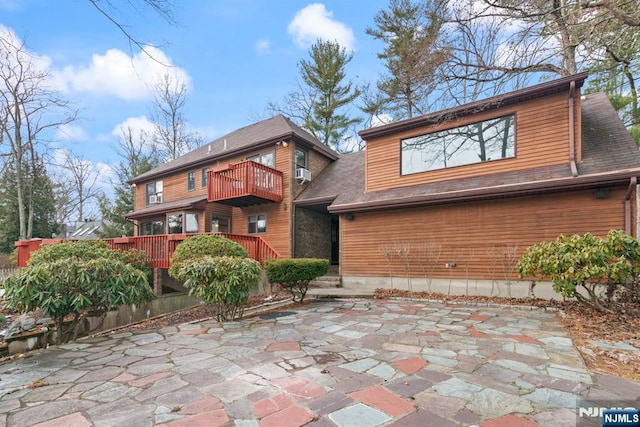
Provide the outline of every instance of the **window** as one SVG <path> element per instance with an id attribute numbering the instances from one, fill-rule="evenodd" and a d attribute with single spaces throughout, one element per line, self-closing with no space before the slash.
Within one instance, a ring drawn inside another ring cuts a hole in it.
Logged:
<path id="1" fill-rule="evenodd" d="M 168 225 L 168 234 L 183 234 L 183 213 L 178 214 L 174 214 L 168 215 L 167 219 Z"/>
<path id="2" fill-rule="evenodd" d="M 266 232 L 266 214 L 260 214 L 258 215 L 252 215 L 248 217 L 248 233 L 251 234 L 262 233 Z"/>
<path id="3" fill-rule="evenodd" d="M 223 216 L 212 216 L 211 221 L 211 232 L 215 233 L 220 232 L 220 233 L 229 232 L 230 229 L 229 224 L 229 217 Z"/>
<path id="4" fill-rule="evenodd" d="M 273 151 L 270 151 L 270 152 L 258 154 L 258 155 L 247 157 L 247 160 L 250 160 L 261 164 L 270 167 L 274 168 L 275 166 L 275 156 Z"/>
<path id="5" fill-rule="evenodd" d="M 401 141 L 402 167 L 402 175 L 446 168 L 506 158 L 515 157 L 515 115 L 509 115 L 502 117 L 465 125 L 428 134 L 405 139 Z"/>
<path id="6" fill-rule="evenodd" d="M 209 168 L 207 167 L 201 169 L 201 187 L 203 187 L 203 188 L 207 186 L 208 178 L 208 174 Z"/>
<path id="7" fill-rule="evenodd" d="M 165 233 L 164 228 L 165 223 L 164 220 L 154 220 L 156 221 L 145 222 L 140 224 L 139 233 L 141 235 L 157 235 Z"/>
<path id="8" fill-rule="evenodd" d="M 195 182 L 195 171 L 189 171 L 187 175 L 187 183 L 188 191 L 190 191 L 194 190 L 196 186 Z"/>
<path id="9" fill-rule="evenodd" d="M 199 232 L 199 215 L 196 213 L 186 213 L 185 218 L 185 232 L 188 233 L 195 233 Z"/>
<path id="10" fill-rule="evenodd" d="M 301 149 L 297 148 L 295 150 L 295 159 L 296 169 L 299 168 L 307 168 L 307 152 Z"/>
<path id="11" fill-rule="evenodd" d="M 146 205 L 150 205 L 158 203 L 162 203 L 163 187 L 163 181 L 159 181 L 146 184 Z"/>

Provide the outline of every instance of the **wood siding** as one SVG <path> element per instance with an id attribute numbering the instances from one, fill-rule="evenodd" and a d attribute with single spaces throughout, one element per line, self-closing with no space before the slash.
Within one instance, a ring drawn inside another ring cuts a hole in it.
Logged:
<path id="1" fill-rule="evenodd" d="M 406 275 L 407 262 L 411 277 L 425 277 L 425 270 L 430 271 L 427 253 L 431 252 L 433 273 L 428 277 L 439 278 L 505 280 L 505 275 L 516 280 L 515 262 L 528 246 L 544 241 L 555 240 L 559 234 L 571 235 L 589 232 L 603 236 L 612 228 L 624 230 L 624 200 L 627 188 L 611 188 L 609 198 L 596 199 L 592 190 L 454 204 L 421 208 L 391 210 L 369 213 L 356 213 L 352 221 L 341 219 L 341 263 L 343 276 L 389 277 L 389 265 L 382 253 L 390 250 L 392 274 L 397 277 Z M 637 209 L 634 205 L 632 216 L 634 231 L 636 226 Z M 409 255 L 405 258 L 397 253 L 408 249 Z M 456 263 L 456 268 L 445 268 L 445 263 Z M 438 248 L 442 251 L 439 257 L 434 256 Z"/>
<path id="2" fill-rule="evenodd" d="M 569 119 L 568 94 L 560 94 L 537 99 L 520 105 L 477 114 L 442 124 L 414 129 L 393 135 L 367 141 L 366 158 L 366 191 L 372 191 L 391 188 L 466 177 L 473 175 L 477 176 L 544 166 L 569 163 Z M 444 129 L 515 113 L 515 128 L 516 132 L 515 147 L 516 157 L 407 175 L 401 176 L 401 139 L 425 134 Z M 580 158 L 581 151 L 580 146 L 579 91 L 576 95 L 575 121 L 576 135 L 576 158 Z"/>
<path id="3" fill-rule="evenodd" d="M 237 234 L 248 234 L 248 216 L 253 215 L 262 214 L 266 215 L 267 229 L 266 233 L 261 233 L 255 234 L 260 236 L 264 239 L 283 257 L 291 257 L 291 198 L 293 154 L 293 143 L 287 147 L 279 146 L 275 148 L 275 166 L 274 168 L 283 172 L 283 200 L 279 203 L 268 203 L 240 208 L 232 208 L 232 233 Z"/>

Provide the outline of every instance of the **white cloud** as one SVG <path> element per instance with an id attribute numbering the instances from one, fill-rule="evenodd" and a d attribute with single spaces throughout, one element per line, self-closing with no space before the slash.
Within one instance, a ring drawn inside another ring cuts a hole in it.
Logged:
<path id="1" fill-rule="evenodd" d="M 293 19 L 288 26 L 288 32 L 292 37 L 295 44 L 302 48 L 308 48 L 319 39 L 327 41 L 336 41 L 343 47 L 349 51 L 354 50 L 354 43 L 355 39 L 352 29 L 343 23 L 338 21 L 333 18 L 333 12 L 328 11 L 323 3 L 313 3 L 298 11 Z"/>
<path id="2" fill-rule="evenodd" d="M 144 99 L 150 96 L 152 87 L 161 75 L 168 73 L 174 74 L 175 78 L 189 86 L 190 82 L 190 77 L 184 69 L 174 66 L 169 58 L 159 49 L 152 47 L 147 47 L 145 52 L 141 51 L 131 56 L 118 49 L 110 49 L 104 55 L 96 54 L 92 55 L 91 63 L 87 65 L 69 65 L 60 70 L 52 70 L 53 85 L 63 92 L 84 92 L 102 95 L 116 96 L 126 100 L 133 100 Z"/>
<path id="3" fill-rule="evenodd" d="M 271 44 L 270 40 L 266 39 L 260 39 L 262 40 L 258 40 L 255 44 L 255 48 L 258 53 L 269 53 L 271 49 Z"/>
<path id="4" fill-rule="evenodd" d="M 50 68 L 52 61 L 50 57 L 36 54 L 28 50 L 24 45 L 24 43 L 11 28 L 0 24 L 0 50 L 9 52 L 8 61 L 14 65 L 20 63 L 22 69 L 29 69 L 29 72 L 46 75 Z M 40 84 L 39 80 L 37 83 L 32 82 L 32 84 Z"/>
<path id="5" fill-rule="evenodd" d="M 154 124 L 145 116 L 140 116 L 136 117 L 130 117 L 126 119 L 122 122 L 114 127 L 112 131 L 112 135 L 118 138 L 124 137 L 125 136 L 124 132 L 128 129 L 131 129 L 131 132 L 134 138 L 137 138 L 141 132 L 147 135 L 151 135 L 154 130 Z"/>
<path id="6" fill-rule="evenodd" d="M 139 116 L 137 117 L 130 117 L 114 127 L 112 131 L 112 135 L 119 139 L 126 139 L 130 137 L 134 146 L 141 148 L 148 148 L 151 142 L 150 139 L 154 131 L 154 124 L 148 120 L 146 116 Z"/>
<path id="7" fill-rule="evenodd" d="M 80 141 L 87 140 L 87 135 L 85 131 L 81 126 L 70 124 L 63 124 L 58 126 L 56 130 L 55 139 L 57 140 Z"/>
<path id="8" fill-rule="evenodd" d="M 113 168 L 109 165 L 105 163 L 98 162 L 95 166 L 95 170 L 98 176 L 98 182 L 106 186 L 101 188 L 107 193 L 110 188 L 112 183 L 118 182 L 118 178 Z"/>

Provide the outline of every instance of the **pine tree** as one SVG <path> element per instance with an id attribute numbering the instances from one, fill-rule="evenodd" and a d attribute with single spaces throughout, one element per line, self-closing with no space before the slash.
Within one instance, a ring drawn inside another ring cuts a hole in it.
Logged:
<path id="1" fill-rule="evenodd" d="M 302 124 L 309 131 L 322 143 L 337 149 L 351 127 L 361 122 L 361 118 L 354 118 L 343 112 L 347 106 L 360 96 L 360 90 L 350 81 L 346 81 L 345 67 L 352 60 L 353 55 L 349 53 L 336 42 L 318 40 L 309 50 L 310 60 L 300 60 L 299 66 L 302 78 L 312 95 L 311 109 L 310 114 Z"/>
<path id="2" fill-rule="evenodd" d="M 55 220 L 55 207 L 52 186 L 44 164 L 40 158 L 36 158 L 32 167 L 25 165 L 23 169 L 28 177 L 29 188 L 23 188 L 24 194 L 32 191 L 33 209 L 33 238 L 50 238 L 60 232 Z M 0 177 L 0 252 L 9 253 L 14 250 L 14 242 L 20 239 L 18 192 L 14 168 L 4 168 Z"/>

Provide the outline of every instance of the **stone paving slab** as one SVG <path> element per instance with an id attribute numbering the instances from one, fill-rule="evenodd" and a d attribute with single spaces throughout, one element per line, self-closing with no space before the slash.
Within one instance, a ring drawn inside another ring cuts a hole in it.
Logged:
<path id="1" fill-rule="evenodd" d="M 577 402 L 633 402 L 640 408 L 640 383 L 607 375 L 589 373 L 567 332 L 563 329 L 554 314 L 537 309 L 451 305 L 420 301 L 391 301 L 353 298 L 317 301 L 279 315 L 271 315 L 222 324 L 211 320 L 142 332 L 117 334 L 46 349 L 36 354 L 0 365 L 0 426 L 16 427 L 35 426 L 154 426 L 295 427 L 305 425 L 318 427 L 397 426 L 517 426 L 590 425 L 577 417 Z"/>

